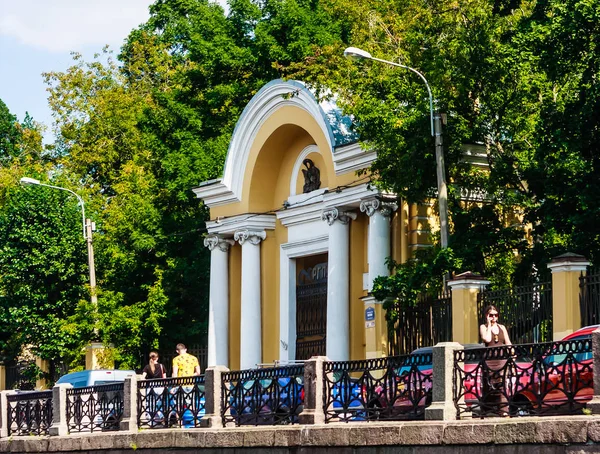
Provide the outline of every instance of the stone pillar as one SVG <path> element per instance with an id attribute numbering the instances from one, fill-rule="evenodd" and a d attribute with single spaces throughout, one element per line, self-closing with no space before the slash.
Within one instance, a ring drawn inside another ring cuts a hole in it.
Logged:
<path id="1" fill-rule="evenodd" d="M 453 382 L 454 352 L 458 350 L 462 350 L 463 346 L 456 342 L 444 342 L 436 344 L 433 348 L 433 363 L 432 378 L 433 382 L 432 397 L 432 404 L 425 409 L 425 420 L 453 420 L 457 419 L 457 410 L 453 401 Z"/>
<path id="2" fill-rule="evenodd" d="M 3 391 L 7 389 L 6 382 L 6 366 L 4 365 L 0 365 L 0 391 Z"/>
<path id="3" fill-rule="evenodd" d="M 8 400 L 8 396 L 17 392 L 13 390 L 6 391 L 4 390 L 0 392 L 0 438 L 4 439 L 9 436 L 8 407 L 9 409 Z"/>
<path id="4" fill-rule="evenodd" d="M 361 202 L 360 210 L 369 216 L 368 245 L 368 292 L 372 290 L 374 279 L 380 276 L 389 276 L 389 270 L 386 264 L 386 260 L 391 254 L 391 240 L 390 215 L 398 208 L 394 203 L 384 202 L 377 198 L 371 198 Z M 381 303 L 371 296 L 363 297 L 365 315 L 366 359 L 386 356 L 388 352 L 388 333 L 384 310 Z"/>
<path id="5" fill-rule="evenodd" d="M 208 350 L 207 367 L 218 365 L 229 366 L 229 360 L 228 355 L 229 349 L 228 341 L 229 339 L 228 319 L 229 303 L 229 282 L 228 255 L 229 247 L 234 244 L 234 240 L 224 239 L 217 235 L 210 235 L 204 239 L 204 244 L 211 252 L 210 279 L 209 314 L 208 337 Z"/>
<path id="6" fill-rule="evenodd" d="M 321 218 L 329 223 L 328 271 L 327 310 L 326 345 L 326 355 L 334 361 L 349 361 L 349 281 L 350 277 L 349 268 L 349 221 L 357 218 L 355 213 L 341 211 L 335 207 L 324 211 Z"/>
<path id="7" fill-rule="evenodd" d="M 120 425 L 119 430 L 129 432 L 138 432 L 138 416 L 137 401 L 138 397 L 137 390 L 137 381 L 142 379 L 142 377 L 137 375 L 130 375 L 125 378 L 124 385 L 124 389 L 123 416 Z"/>
<path id="8" fill-rule="evenodd" d="M 241 325 L 240 348 L 240 369 L 254 369 L 262 360 L 261 297 L 261 275 L 260 242 L 266 239 L 266 231 L 240 230 L 235 232 L 234 239 L 242 246 L 241 295 Z"/>
<path id="9" fill-rule="evenodd" d="M 230 370 L 223 366 L 213 366 L 205 370 L 205 414 L 200 421 L 200 426 L 206 428 L 223 428 L 222 409 L 222 374 L 227 372 Z"/>
<path id="10" fill-rule="evenodd" d="M 325 356 L 316 356 L 305 362 L 304 375 L 304 404 L 302 412 L 299 415 L 299 424 L 325 424 L 324 399 L 324 370 L 323 363 L 330 360 Z"/>
<path id="11" fill-rule="evenodd" d="M 58 384 L 54 386 L 52 390 L 53 422 L 49 429 L 49 435 L 54 436 L 64 436 L 69 434 L 67 414 L 67 404 L 68 406 L 67 390 L 72 388 L 72 384 Z"/>
<path id="12" fill-rule="evenodd" d="M 50 366 L 49 361 L 36 356 L 35 361 L 36 366 L 45 374 L 49 374 Z M 48 386 L 45 376 L 36 379 L 35 388 L 37 390 L 47 390 Z"/>
<path id="13" fill-rule="evenodd" d="M 580 288 L 579 285 L 579 278 L 582 272 L 586 271 L 587 267 L 590 263 L 583 256 L 571 253 L 567 253 L 553 258 L 548 266 L 552 273 L 553 325 L 553 341 L 560 340 L 567 335 L 581 328 L 581 317 L 579 299 Z"/>
<path id="14" fill-rule="evenodd" d="M 454 341 L 462 344 L 479 343 L 479 319 L 477 311 L 477 296 L 482 287 L 491 283 L 481 276 L 470 272 L 466 272 L 456 276 L 447 283 L 452 291 L 452 336 Z"/>

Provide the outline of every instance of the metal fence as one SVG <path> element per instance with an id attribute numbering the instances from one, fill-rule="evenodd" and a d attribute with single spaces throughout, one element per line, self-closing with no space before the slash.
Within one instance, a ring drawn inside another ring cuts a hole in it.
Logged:
<path id="1" fill-rule="evenodd" d="M 408 307 L 398 302 L 393 309 L 398 315 L 398 320 L 390 331 L 389 342 L 389 356 L 394 356 L 408 354 L 421 347 L 434 345 L 439 342 L 452 341 L 452 313 L 451 292 L 448 288 L 436 298 L 424 297 L 415 307 Z"/>
<path id="2" fill-rule="evenodd" d="M 478 312 L 480 323 L 485 324 L 485 308 L 489 305 L 493 305 L 499 310 L 501 323 L 507 328 L 512 343 L 529 343 L 550 341 L 552 337 L 552 289 L 551 278 L 542 282 L 532 282 L 505 289 L 479 292 L 477 298 Z"/>
<path id="3" fill-rule="evenodd" d="M 324 410 L 326 422 L 341 422 L 358 421 L 423 419 L 425 408 L 432 403 L 432 353 L 417 354 L 353 361 L 324 363 Z"/>
<path id="4" fill-rule="evenodd" d="M 7 415 L 8 429 L 8 435 L 47 435 L 52 422 L 52 391 L 44 391 L 42 392 L 27 392 L 8 395 L 7 399 L 8 405 Z"/>
<path id="5" fill-rule="evenodd" d="M 579 279 L 580 291 L 580 298 L 579 296 L 581 319 L 582 326 L 586 326 L 600 324 L 600 271 L 596 269 L 597 270 L 590 269 L 586 275 L 581 275 Z"/>
<path id="6" fill-rule="evenodd" d="M 67 389 L 67 424 L 70 432 L 81 432 L 108 431 L 119 430 L 119 425 L 123 415 L 124 397 L 124 383 L 113 384 L 99 385 L 81 388 L 73 388 Z"/>
<path id="7" fill-rule="evenodd" d="M 270 425 L 293 424 L 298 423 L 298 415 L 302 410 L 304 402 L 304 365 L 295 365 L 283 367 L 237 371 L 229 372 L 222 374 L 221 382 L 222 390 L 222 418 L 224 426 L 231 422 L 237 425 Z"/>
<path id="8" fill-rule="evenodd" d="M 579 340 L 473 349 L 455 352 L 454 358 L 453 387 L 453 397 L 459 418 L 467 415 L 475 417 L 579 414 L 593 395 L 593 376 L 592 339 Z"/>
<path id="9" fill-rule="evenodd" d="M 200 427 L 200 421 L 205 413 L 205 376 L 196 376 L 161 379 L 143 380 L 138 382 L 137 400 L 138 424 L 140 428 L 156 429 L 160 428 L 183 427 L 187 428 Z"/>

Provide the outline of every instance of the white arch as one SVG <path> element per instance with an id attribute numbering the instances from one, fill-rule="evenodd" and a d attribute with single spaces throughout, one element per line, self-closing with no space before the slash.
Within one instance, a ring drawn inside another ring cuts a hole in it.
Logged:
<path id="1" fill-rule="evenodd" d="M 303 84 L 296 81 L 285 81 L 277 79 L 268 83 L 253 97 L 244 110 L 236 126 L 231 140 L 226 159 L 223 176 L 221 182 L 231 193 L 229 202 L 241 201 L 244 175 L 251 148 L 258 132 L 265 121 L 279 109 L 286 106 L 292 106 L 300 108 L 306 111 L 314 118 L 326 137 L 329 149 L 331 152 L 333 144 L 331 128 L 324 118 L 324 114 L 314 97 Z"/>

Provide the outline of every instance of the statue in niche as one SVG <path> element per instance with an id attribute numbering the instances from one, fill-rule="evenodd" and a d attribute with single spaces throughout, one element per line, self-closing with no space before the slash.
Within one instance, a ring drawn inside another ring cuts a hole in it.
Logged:
<path id="1" fill-rule="evenodd" d="M 315 166 L 313 161 L 309 159 L 304 159 L 303 164 L 306 168 L 302 170 L 304 177 L 305 182 L 303 188 L 303 193 L 308 193 L 313 191 L 319 189 L 321 184 L 320 177 L 320 170 Z"/>

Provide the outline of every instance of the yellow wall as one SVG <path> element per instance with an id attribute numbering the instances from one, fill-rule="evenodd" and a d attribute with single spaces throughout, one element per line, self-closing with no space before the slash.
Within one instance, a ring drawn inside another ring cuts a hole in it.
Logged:
<path id="1" fill-rule="evenodd" d="M 350 228 L 350 337 L 350 359 L 364 359 L 365 355 L 366 341 L 365 336 L 364 305 L 361 298 L 367 294 L 363 289 L 363 273 L 368 272 L 368 268 L 366 250 L 368 226 L 368 217 L 364 215 L 359 215 L 356 220 L 350 222 Z"/>

